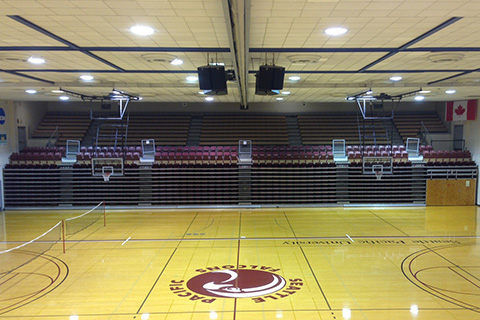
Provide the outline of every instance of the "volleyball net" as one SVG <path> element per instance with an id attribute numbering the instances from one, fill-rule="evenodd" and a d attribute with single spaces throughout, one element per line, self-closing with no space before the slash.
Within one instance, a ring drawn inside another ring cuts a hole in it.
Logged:
<path id="1" fill-rule="evenodd" d="M 0 248 L 0 275 L 9 273 L 31 262 L 52 248 L 57 243 L 62 242 L 63 246 L 63 252 L 66 252 L 65 242 L 67 236 L 72 236 L 86 229 L 99 221 L 103 221 L 103 226 L 106 226 L 106 213 L 104 200 L 93 208 L 84 213 L 77 216 L 66 219 L 60 221 L 47 231 L 41 235 L 32 240 L 19 245 L 8 248 L 9 243 L 4 239 L 3 244 L 4 248 Z"/>
<path id="2" fill-rule="evenodd" d="M 30 241 L 17 246 L 0 251 L 0 274 L 7 274 L 27 264 L 43 254 L 57 243 L 63 241 L 62 230 L 62 221 L 60 221 L 46 232 L 34 239 Z"/>
<path id="3" fill-rule="evenodd" d="M 74 235 L 85 229 L 89 227 L 99 220 L 103 220 L 105 227 L 106 225 L 105 204 L 103 200 L 93 208 L 86 212 L 80 215 L 74 217 L 68 218 L 64 220 L 65 236 L 69 236 Z"/>

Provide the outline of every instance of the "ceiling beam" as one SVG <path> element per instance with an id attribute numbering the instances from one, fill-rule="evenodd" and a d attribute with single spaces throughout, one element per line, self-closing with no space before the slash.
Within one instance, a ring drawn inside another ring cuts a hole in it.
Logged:
<path id="1" fill-rule="evenodd" d="M 245 24 L 245 4 L 244 0 L 234 1 L 226 0 L 222 0 L 227 32 L 230 46 L 230 50 L 232 54 L 233 65 L 235 73 L 236 81 L 238 87 L 240 98 L 241 108 L 248 108 L 247 87 L 248 83 L 247 78 L 247 74 L 245 64 L 245 57 L 247 50 L 246 50 L 244 26 Z"/>
<path id="2" fill-rule="evenodd" d="M 460 20 L 462 17 L 453 17 L 428 31 L 412 40 L 408 42 L 397 48 L 397 51 L 388 53 L 388 54 L 365 66 L 358 71 L 363 72 L 370 68 L 391 57 L 401 51 L 421 41 L 438 32 L 456 22 Z"/>
<path id="3" fill-rule="evenodd" d="M 109 66 L 120 71 L 124 70 L 120 67 L 94 54 L 87 50 L 83 50 L 82 48 L 71 42 L 62 38 L 43 28 L 20 16 L 16 15 L 9 15 L 8 17 L 36 31 L 43 34 L 48 37 L 57 41 L 65 45 L 71 49 L 80 52 Z"/>

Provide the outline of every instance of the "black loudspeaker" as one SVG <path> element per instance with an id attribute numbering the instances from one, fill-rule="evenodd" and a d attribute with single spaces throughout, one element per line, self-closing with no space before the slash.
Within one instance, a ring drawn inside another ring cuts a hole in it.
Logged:
<path id="1" fill-rule="evenodd" d="M 205 91 L 205 94 L 214 95 L 223 95 L 227 94 L 226 74 L 224 66 L 212 66 L 208 65 L 199 67 L 198 66 L 198 71 L 199 85 L 200 89 Z"/>
<path id="2" fill-rule="evenodd" d="M 256 95 L 275 95 L 279 93 L 273 90 L 279 90 L 283 89 L 283 85 L 285 72 L 285 68 L 283 67 L 277 66 L 261 65 L 259 70 L 256 75 Z"/>

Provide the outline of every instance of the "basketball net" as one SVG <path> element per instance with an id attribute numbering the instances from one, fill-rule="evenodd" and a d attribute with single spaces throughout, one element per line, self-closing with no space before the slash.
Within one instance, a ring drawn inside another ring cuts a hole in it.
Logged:
<path id="1" fill-rule="evenodd" d="M 375 174 L 377 180 L 381 180 L 382 175 L 382 171 L 378 170 L 379 171 L 375 171 L 374 170 Z"/>
<path id="2" fill-rule="evenodd" d="M 109 172 L 103 172 L 102 175 L 104 179 L 104 182 L 109 182 L 109 180 L 111 173 Z"/>

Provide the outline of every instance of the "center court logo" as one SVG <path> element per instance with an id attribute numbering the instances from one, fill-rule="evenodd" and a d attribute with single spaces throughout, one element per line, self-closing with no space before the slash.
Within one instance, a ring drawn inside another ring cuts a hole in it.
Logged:
<path id="1" fill-rule="evenodd" d="M 276 300 L 288 297 L 299 291 L 303 286 L 303 279 L 288 279 L 288 281 L 276 272 L 281 270 L 266 266 L 250 265 L 239 265 L 238 267 L 231 265 L 209 267 L 195 270 L 199 274 L 187 280 L 172 280 L 169 286 L 171 291 L 179 297 L 187 298 L 193 301 L 200 301 L 206 303 L 211 303 L 220 298 L 250 298 L 256 303 L 261 303 L 270 300 Z"/>

